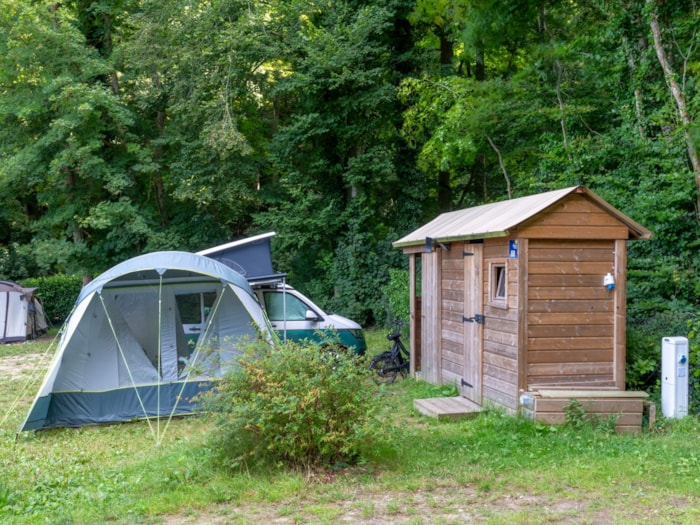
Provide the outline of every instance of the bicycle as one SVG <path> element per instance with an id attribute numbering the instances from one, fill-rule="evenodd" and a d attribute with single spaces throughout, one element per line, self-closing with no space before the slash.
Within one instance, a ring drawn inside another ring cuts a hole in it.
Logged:
<path id="1" fill-rule="evenodd" d="M 401 328 L 405 323 L 399 320 L 395 320 L 396 329 L 387 335 L 387 339 L 393 342 L 391 350 L 383 352 L 374 357 L 371 362 L 369 368 L 374 372 L 373 377 L 375 383 L 379 385 L 387 385 L 393 383 L 399 373 L 404 379 L 408 375 L 410 364 L 410 354 L 401 341 Z"/>

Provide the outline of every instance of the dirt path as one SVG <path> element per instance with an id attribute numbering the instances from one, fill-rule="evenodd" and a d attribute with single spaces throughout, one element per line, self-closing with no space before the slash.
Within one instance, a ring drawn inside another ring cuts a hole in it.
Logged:
<path id="1" fill-rule="evenodd" d="M 25 354 L 0 357 L 0 380 L 8 379 L 13 381 L 25 378 L 35 372 L 37 367 L 42 361 L 43 353 L 34 352 Z M 44 361 L 51 359 L 48 356 Z"/>

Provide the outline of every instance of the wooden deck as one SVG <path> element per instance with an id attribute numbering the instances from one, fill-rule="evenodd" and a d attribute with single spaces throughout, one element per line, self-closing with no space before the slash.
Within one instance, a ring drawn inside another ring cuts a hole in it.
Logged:
<path id="1" fill-rule="evenodd" d="M 422 414 L 439 419 L 453 419 L 470 417 L 474 417 L 482 410 L 481 407 L 461 396 L 455 397 L 448 397 L 421 399 L 414 399 L 414 407 Z"/>

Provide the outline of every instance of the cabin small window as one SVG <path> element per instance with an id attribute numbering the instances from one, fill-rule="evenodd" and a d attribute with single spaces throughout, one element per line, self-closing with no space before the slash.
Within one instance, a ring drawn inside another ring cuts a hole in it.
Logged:
<path id="1" fill-rule="evenodd" d="M 501 305 L 505 305 L 507 296 L 507 270 L 505 261 L 491 264 L 491 277 L 490 290 L 491 292 L 490 297 L 492 302 Z"/>

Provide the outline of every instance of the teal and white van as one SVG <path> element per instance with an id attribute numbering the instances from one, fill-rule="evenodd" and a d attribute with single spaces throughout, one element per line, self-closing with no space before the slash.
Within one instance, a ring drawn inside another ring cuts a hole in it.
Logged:
<path id="1" fill-rule="evenodd" d="M 303 339 L 322 342 L 327 339 L 337 336 L 341 345 L 352 350 L 356 353 L 363 356 L 367 347 L 362 327 L 357 323 L 340 315 L 326 313 L 306 296 L 286 283 L 278 282 L 265 284 L 252 284 L 253 289 L 262 305 L 273 328 L 279 335 L 282 340 L 298 341 Z"/>
<path id="2" fill-rule="evenodd" d="M 272 262 L 270 241 L 276 232 L 270 232 L 239 240 L 197 252 L 197 254 L 211 258 L 228 266 L 246 278 L 254 291 L 272 326 L 282 340 L 298 341 L 305 339 L 322 343 L 337 336 L 340 344 L 347 348 L 353 348 L 356 353 L 361 355 L 365 353 L 366 345 L 364 334 L 360 325 L 351 320 L 336 314 L 327 314 L 307 297 L 285 282 L 286 275 L 274 272 Z M 181 312 L 185 310 L 186 300 L 189 314 L 187 321 L 183 320 L 186 333 L 193 337 L 203 328 L 207 313 L 213 302 L 212 297 L 202 294 L 201 296 L 182 298 Z"/>

